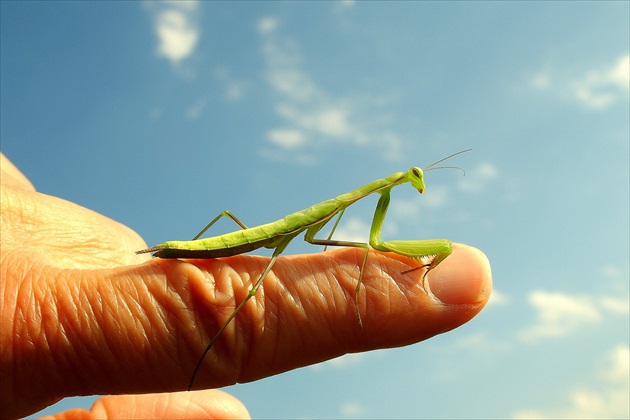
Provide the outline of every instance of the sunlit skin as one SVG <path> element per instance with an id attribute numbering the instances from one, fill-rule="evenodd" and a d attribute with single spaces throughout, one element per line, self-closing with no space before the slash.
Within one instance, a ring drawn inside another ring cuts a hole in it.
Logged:
<path id="1" fill-rule="evenodd" d="M 251 288 L 252 283 L 268 264 L 269 258 L 243 255 L 207 260 L 164 260 L 133 252 L 147 247 L 143 240 L 130 229 L 103 216 L 62 199 L 38 193 L 24 175 L 2 156 L 1 175 L 0 323 L 0 409 L 3 417 L 27 416 L 67 396 L 84 395 L 123 394 L 99 399 L 90 412 L 73 410 L 58 414 L 58 418 L 80 417 L 109 418 L 191 418 L 195 417 L 238 418 L 248 417 L 246 408 L 234 398 L 217 390 L 183 392 L 199 355 L 199 351 Z M 408 345 L 458 327 L 476 315 L 488 301 L 491 289 L 491 274 L 487 258 L 477 249 L 454 243 L 453 253 L 428 275 L 427 282 L 432 293 L 424 293 L 418 275 L 402 274 L 404 270 L 417 266 L 417 261 L 396 254 L 371 251 L 365 269 L 360 307 L 365 327 L 358 329 L 354 306 L 357 269 L 365 253 L 361 249 L 345 248 L 312 254 L 280 257 L 256 294 L 224 333 L 203 366 L 195 387 L 213 388 L 255 380 L 351 352 Z"/>

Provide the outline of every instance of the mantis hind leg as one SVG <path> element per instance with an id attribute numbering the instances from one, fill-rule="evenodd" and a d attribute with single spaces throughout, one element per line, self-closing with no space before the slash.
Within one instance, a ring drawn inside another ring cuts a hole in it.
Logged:
<path id="1" fill-rule="evenodd" d="M 268 264 L 256 282 L 249 291 L 246 297 L 236 307 L 232 313 L 213 337 L 205 349 L 197 363 L 189 382 L 188 391 L 191 390 L 196 376 L 207 354 L 212 348 L 215 343 L 230 323 L 237 315 L 251 298 L 254 297 L 257 291 L 263 282 L 264 279 L 271 270 L 278 257 L 284 250 L 288 244 L 296 235 L 291 235 L 293 236 L 286 237 L 276 248 Z M 217 219 L 222 216 L 220 214 Z"/>
<path id="2" fill-rule="evenodd" d="M 226 210 L 222 212 L 217 216 L 197 234 L 192 240 L 196 240 L 197 239 L 222 217 L 227 217 L 234 221 L 237 224 L 243 229 L 247 229 L 247 226 L 244 224 L 235 216 L 228 210 Z"/>
<path id="3" fill-rule="evenodd" d="M 337 217 L 335 222 L 327 239 L 329 241 L 331 240 L 334 233 L 336 229 L 337 228 L 342 216 L 345 211 L 345 209 L 344 209 L 340 211 L 338 217 Z M 324 247 L 324 251 L 326 251 L 328 246 L 329 245 L 325 245 Z"/>

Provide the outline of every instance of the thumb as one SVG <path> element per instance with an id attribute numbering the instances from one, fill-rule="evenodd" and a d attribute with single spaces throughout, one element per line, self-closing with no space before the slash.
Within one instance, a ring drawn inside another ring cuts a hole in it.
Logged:
<path id="1" fill-rule="evenodd" d="M 122 395 L 109 396 L 98 398 L 89 411 L 81 409 L 73 409 L 42 419 L 124 419 L 193 419 L 197 418 L 210 419 L 241 419 L 250 418 L 248 411 L 242 403 L 228 394 L 218 390 L 206 390 L 202 391 L 166 393 L 162 394 Z"/>

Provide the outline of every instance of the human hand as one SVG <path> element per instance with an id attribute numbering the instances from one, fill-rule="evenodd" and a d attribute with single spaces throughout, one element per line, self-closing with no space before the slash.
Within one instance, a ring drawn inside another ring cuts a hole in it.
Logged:
<path id="1" fill-rule="evenodd" d="M 70 202 L 36 192 L 30 183 L 2 154 L 0 274 L 0 408 L 2 417 L 27 416 L 67 396 L 102 394 L 149 394 L 109 396 L 98 400 L 90 414 L 96 417 L 246 417 L 248 412 L 235 398 L 216 390 L 184 392 L 191 373 L 209 339 L 246 293 L 268 262 L 268 258 L 243 255 L 228 258 L 199 260 L 163 260 L 133 253 L 147 247 L 143 240 L 127 227 Z M 486 303 L 492 290 L 489 262 L 479 250 L 462 245 L 455 245 L 453 254 L 427 275 L 432 295 L 421 289 L 421 274 L 401 274 L 418 263 L 395 254 L 372 251 L 365 270 L 359 303 L 364 325 L 360 330 L 354 311 L 354 291 L 363 250 L 347 248 L 312 254 L 281 257 L 254 297 L 221 336 L 195 379 L 195 387 L 219 387 L 258 379 L 353 352 L 411 344 L 458 327 L 476 315 Z"/>

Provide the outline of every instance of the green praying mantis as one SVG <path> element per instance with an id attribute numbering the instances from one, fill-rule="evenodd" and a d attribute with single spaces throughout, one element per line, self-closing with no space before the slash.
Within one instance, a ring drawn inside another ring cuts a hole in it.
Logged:
<path id="1" fill-rule="evenodd" d="M 361 283 L 370 248 L 380 251 L 394 253 L 417 259 L 432 258 L 430 262 L 403 272 L 405 273 L 422 268 L 427 268 L 422 277 L 423 285 L 429 272 L 452 253 L 452 244 L 450 240 L 444 239 L 422 240 L 402 240 L 382 241 L 380 237 L 381 229 L 390 201 L 390 192 L 395 186 L 409 182 L 421 194 L 425 192 L 424 172 L 437 169 L 451 168 L 463 170 L 456 167 L 436 165 L 455 156 L 472 150 L 468 149 L 453 154 L 437 161 L 423 169 L 414 166 L 405 172 L 397 172 L 385 178 L 374 181 L 352 191 L 288 215 L 277 221 L 249 228 L 227 210 L 219 214 L 198 234 L 191 241 L 169 241 L 135 252 L 139 254 L 152 252 L 155 257 L 164 258 L 186 258 L 193 259 L 227 257 L 249 252 L 263 247 L 274 250 L 267 266 L 244 298 L 216 333 L 203 352 L 193 372 L 187 390 L 191 390 L 196 376 L 207 354 L 229 324 L 256 293 L 279 256 L 296 236 L 305 231 L 304 240 L 313 245 L 358 247 L 365 250 L 360 269 L 355 294 L 355 312 L 360 328 L 362 323 L 358 302 Z M 374 193 L 380 194 L 370 229 L 369 244 L 365 243 L 335 240 L 332 237 L 345 210 L 355 202 Z M 228 217 L 240 226 L 242 230 L 203 239 L 197 239 L 222 217 Z M 336 214 L 338 216 L 327 239 L 318 239 L 314 237 Z"/>

